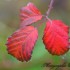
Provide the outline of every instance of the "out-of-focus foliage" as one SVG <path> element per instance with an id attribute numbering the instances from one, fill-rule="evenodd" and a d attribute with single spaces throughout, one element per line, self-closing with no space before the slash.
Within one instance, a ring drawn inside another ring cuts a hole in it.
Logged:
<path id="1" fill-rule="evenodd" d="M 28 62 L 20 62 L 13 57 L 7 53 L 6 47 L 5 44 L 8 36 L 9 36 L 15 31 L 19 28 L 20 21 L 19 16 L 20 11 L 19 9 L 24 6 L 29 2 L 33 2 L 40 10 L 43 13 L 41 14 L 45 14 L 46 10 L 47 11 L 50 0 L 0 0 L 0 70 L 24 70 L 22 69 L 27 70 L 46 70 L 50 69 L 46 67 L 42 67 L 44 63 L 49 62 L 51 62 L 53 64 L 59 64 L 64 62 L 65 61 L 61 58 L 63 57 L 53 56 L 51 55 L 46 51 L 44 46 L 42 42 L 43 31 L 45 26 L 45 23 L 42 24 L 42 26 L 40 26 L 38 30 L 39 30 L 39 38 L 35 46 L 32 56 L 31 60 Z M 52 19 L 60 19 L 68 25 L 70 25 L 70 0 L 55 0 L 55 2 L 53 6 L 53 10 L 51 12 L 49 16 Z M 65 57 L 67 61 L 68 64 L 70 61 L 70 50 L 66 55 L 66 57 Z M 70 68 L 66 67 L 62 70 L 70 70 L 68 69 Z"/>

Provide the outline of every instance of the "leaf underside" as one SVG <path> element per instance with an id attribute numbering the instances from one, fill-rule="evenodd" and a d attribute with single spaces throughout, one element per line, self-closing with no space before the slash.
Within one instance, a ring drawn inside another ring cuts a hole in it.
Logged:
<path id="1" fill-rule="evenodd" d="M 34 22 L 38 22 L 37 21 L 42 19 L 42 16 L 40 12 L 35 6 L 33 3 L 28 3 L 28 5 L 24 7 L 23 6 L 20 10 L 20 17 L 21 23 L 21 27 L 23 27 L 27 25 L 33 24 Z"/>

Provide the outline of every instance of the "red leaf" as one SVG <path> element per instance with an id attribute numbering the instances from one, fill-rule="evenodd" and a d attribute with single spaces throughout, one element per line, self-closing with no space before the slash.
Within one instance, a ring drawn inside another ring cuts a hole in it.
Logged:
<path id="1" fill-rule="evenodd" d="M 8 53 L 12 55 L 18 59 L 18 60 L 22 61 L 26 61 L 30 60 L 32 52 L 33 49 L 35 44 L 38 37 L 38 34 L 37 29 L 32 26 L 28 26 L 23 28 L 22 28 L 13 33 L 8 39 L 7 45 Z"/>
<path id="2" fill-rule="evenodd" d="M 43 41 L 47 50 L 53 55 L 62 55 L 66 53 L 69 49 L 68 46 L 69 46 L 68 43 L 68 37 L 69 27 L 65 25 L 62 21 L 58 20 L 52 20 L 52 23 L 49 22 L 49 20 L 46 24 L 46 27 L 44 32 Z"/>
<path id="3" fill-rule="evenodd" d="M 22 8 L 21 7 L 20 14 L 21 25 L 22 27 L 28 25 L 29 25 L 35 22 L 37 22 L 37 21 L 42 19 L 42 16 L 40 12 L 35 6 L 33 3 L 28 3 L 27 6 L 26 6 Z"/>

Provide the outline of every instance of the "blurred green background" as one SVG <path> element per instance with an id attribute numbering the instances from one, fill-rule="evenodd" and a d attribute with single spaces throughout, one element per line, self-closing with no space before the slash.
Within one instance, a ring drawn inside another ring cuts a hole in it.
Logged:
<path id="1" fill-rule="evenodd" d="M 28 62 L 21 62 L 15 59 L 15 58 L 8 54 L 7 49 L 6 51 L 6 47 L 5 45 L 8 37 L 15 31 L 19 28 L 20 21 L 19 16 L 20 11 L 19 9 L 24 6 L 29 2 L 33 2 L 39 9 L 42 13 L 43 14 L 45 14 L 46 10 L 47 11 L 50 0 L 0 0 L 0 70 L 48 70 L 51 68 L 47 67 L 43 67 L 44 62 L 45 63 L 49 63 L 50 62 L 52 64 L 61 64 L 66 61 L 67 63 L 67 65 L 70 61 L 70 50 L 67 54 L 66 52 L 66 57 L 65 55 L 63 56 L 53 56 L 50 54 L 48 52 L 45 48 L 45 47 L 42 41 L 43 32 L 45 25 L 45 23 L 42 24 L 42 26 L 40 26 L 38 30 L 39 32 L 39 37 L 34 49 L 33 52 L 31 60 Z M 64 22 L 66 23 L 64 24 L 70 25 L 70 0 L 55 0 L 53 7 L 53 9 L 50 14 L 49 17 L 52 19 L 59 19 L 63 21 Z M 69 67 L 66 67 L 62 68 L 62 70 L 70 70 L 70 68 Z M 54 70 L 55 70 L 55 68 L 51 69 Z M 61 70 L 60 68 L 59 70 Z"/>

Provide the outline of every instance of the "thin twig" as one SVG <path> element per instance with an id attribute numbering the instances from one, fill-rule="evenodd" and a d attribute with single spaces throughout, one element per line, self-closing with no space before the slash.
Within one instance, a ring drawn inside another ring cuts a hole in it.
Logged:
<path id="1" fill-rule="evenodd" d="M 51 10 L 53 7 L 54 0 L 51 0 L 48 10 L 46 13 L 46 15 L 44 19 L 40 22 L 42 23 L 40 23 L 36 26 L 38 29 L 39 25 L 40 27 L 41 25 L 45 20 L 45 18 L 48 20 L 52 23 L 51 19 L 48 18 L 48 14 L 49 15 Z M 43 16 L 44 18 L 44 15 Z"/>
<path id="2" fill-rule="evenodd" d="M 54 0 L 51 0 L 48 10 L 46 13 L 47 16 L 50 14 L 51 10 L 53 7 Z"/>

